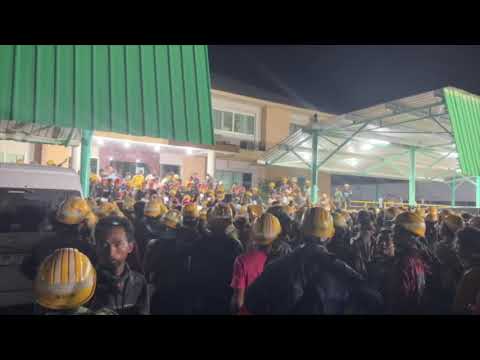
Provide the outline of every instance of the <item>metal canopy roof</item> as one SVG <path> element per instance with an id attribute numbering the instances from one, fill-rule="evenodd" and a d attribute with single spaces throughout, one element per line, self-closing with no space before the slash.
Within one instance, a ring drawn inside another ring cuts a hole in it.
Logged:
<path id="1" fill-rule="evenodd" d="M 412 148 L 415 149 L 416 179 L 423 180 L 441 181 L 461 174 L 465 167 L 460 169 L 458 160 L 457 145 L 465 147 L 464 134 L 453 134 L 448 105 L 445 99 L 452 92 L 465 94 L 465 92 L 449 87 L 389 102 L 338 116 L 334 116 L 320 123 L 312 121 L 309 127 L 299 130 L 265 153 L 258 163 L 291 167 L 306 168 L 310 169 L 312 164 L 312 131 L 318 131 L 318 163 L 319 170 L 330 173 L 400 179 L 409 179 Z M 477 126 L 480 127 L 480 118 L 473 116 Z"/>

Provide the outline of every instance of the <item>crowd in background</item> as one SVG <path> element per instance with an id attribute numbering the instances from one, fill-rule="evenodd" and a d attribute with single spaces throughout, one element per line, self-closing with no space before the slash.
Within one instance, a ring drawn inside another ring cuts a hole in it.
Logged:
<path id="1" fill-rule="evenodd" d="M 35 248 L 31 257 L 23 265 L 23 270 L 34 282 L 39 314 L 239 314 L 472 314 L 479 313 L 480 291 L 480 217 L 434 208 L 406 208 L 402 207 L 351 209 L 351 186 L 337 188 L 332 200 L 324 193 L 314 205 L 310 202 L 311 185 L 307 180 L 301 187 L 296 178 L 268 181 L 259 188 L 247 188 L 236 183 L 229 189 L 209 175 L 203 182 L 196 174 L 185 181 L 172 172 L 161 178 L 139 172 L 133 176 L 117 177 L 111 169 L 106 169 L 99 177 L 92 174 L 89 199 L 68 198 L 52 217 L 56 235 Z"/>

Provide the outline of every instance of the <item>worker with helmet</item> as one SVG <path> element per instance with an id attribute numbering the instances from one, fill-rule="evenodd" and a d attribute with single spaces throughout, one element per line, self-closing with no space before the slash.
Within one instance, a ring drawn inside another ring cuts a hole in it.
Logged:
<path id="1" fill-rule="evenodd" d="M 193 312 L 201 314 L 228 314 L 232 291 L 230 284 L 232 278 L 233 264 L 236 257 L 242 253 L 243 249 L 242 245 L 238 238 L 238 234 L 233 224 L 233 212 L 231 207 L 227 204 L 221 202 L 217 204 L 207 213 L 207 217 L 209 232 L 205 234 L 204 238 L 194 246 L 191 265 L 194 305 Z"/>
<path id="2" fill-rule="evenodd" d="M 427 290 L 433 284 L 431 279 L 433 260 L 420 239 L 425 237 L 426 231 L 426 227 L 424 219 L 413 213 L 408 211 L 400 214 L 395 217 L 393 230 L 393 238 L 395 249 L 395 257 L 391 267 L 388 271 L 386 278 L 387 287 L 385 290 L 387 312 L 391 314 L 418 314 L 425 313 L 430 306 L 429 301 L 430 294 Z"/>
<path id="3" fill-rule="evenodd" d="M 96 271 L 94 267 L 87 256 L 76 249 L 72 248 L 61 248 L 56 250 L 41 263 L 33 284 L 33 290 L 36 301 L 41 307 L 45 315 L 116 315 L 115 311 L 105 308 L 95 312 L 83 306 L 88 303 L 93 296 L 95 292 L 97 280 Z"/>
<path id="4" fill-rule="evenodd" d="M 151 310 L 152 314 L 183 314 L 184 310 L 186 285 L 188 282 L 190 255 L 188 244 L 184 244 L 185 237 L 179 237 L 179 230 L 181 225 L 182 219 L 181 213 L 175 209 L 170 209 L 162 216 L 161 221 L 164 226 L 162 230 L 154 235 L 155 237 L 149 240 L 144 257 L 145 274 L 150 285 L 152 294 L 151 303 Z"/>
<path id="5" fill-rule="evenodd" d="M 452 311 L 457 314 L 472 314 L 474 310 L 478 314 L 480 299 L 480 229 L 473 227 L 468 227 L 457 232 L 456 250 L 463 268 L 462 276 L 458 285 Z"/>
<path id="6" fill-rule="evenodd" d="M 149 299 L 146 280 L 144 276 L 130 267 L 128 259 L 134 254 L 135 245 L 134 230 L 132 225 L 126 217 L 109 216 L 100 220 L 95 229 L 96 249 L 98 263 L 96 267 L 98 276 L 97 288 L 89 307 L 93 310 L 104 308 L 109 308 L 120 314 L 133 314 L 144 315 L 149 314 L 150 310 Z"/>
<path id="7" fill-rule="evenodd" d="M 31 255 L 25 259 L 22 265 L 22 271 L 29 279 L 33 280 L 39 266 L 43 260 L 57 249 L 62 248 L 73 248 L 77 249 L 89 257 L 90 260 L 94 265 L 96 261 L 94 246 L 89 242 L 91 235 L 91 230 L 95 220 L 91 217 L 92 212 L 86 201 L 79 197 L 70 197 L 60 204 L 52 220 L 53 229 L 55 233 L 53 236 L 43 239 L 33 247 Z"/>
<path id="8" fill-rule="evenodd" d="M 356 230 L 357 235 L 352 240 L 353 268 L 363 276 L 368 277 L 368 265 L 372 262 L 374 253 L 374 239 L 375 229 L 371 214 L 366 210 L 360 210 L 357 217 L 358 228 Z"/>
<path id="9" fill-rule="evenodd" d="M 463 268 L 457 255 L 455 243 L 456 233 L 465 227 L 463 220 L 459 215 L 449 214 L 444 217 L 442 223 L 439 228 L 439 242 L 436 243 L 433 249 L 435 255 L 439 262 L 438 271 L 442 286 L 441 288 L 442 292 L 443 307 L 445 312 L 451 310 L 453 303 L 456 289 L 463 273 Z"/>
<path id="10" fill-rule="evenodd" d="M 309 209 L 301 229 L 306 245 L 297 249 L 267 266 L 262 273 L 248 289 L 245 299 L 245 305 L 247 312 L 255 314 L 335 314 L 358 313 L 374 313 L 379 311 L 381 304 L 381 296 L 367 286 L 366 281 L 353 269 L 333 254 L 329 253 L 325 246 L 332 238 L 335 232 L 333 219 L 330 213 L 323 208 L 315 207 Z"/>
<path id="11" fill-rule="evenodd" d="M 279 220 L 273 215 L 269 213 L 265 213 L 252 225 L 252 237 L 256 247 L 237 257 L 234 264 L 233 275 L 230 286 L 233 290 L 231 305 L 231 309 L 233 313 L 237 313 L 242 309 L 244 301 L 245 291 L 263 271 L 265 265 L 270 254 L 274 241 L 277 240 L 281 232 L 281 226 Z"/>
<path id="12" fill-rule="evenodd" d="M 344 213 L 336 212 L 332 214 L 333 219 L 335 232 L 333 238 L 327 246 L 328 250 L 333 253 L 337 256 L 342 260 L 348 263 L 353 262 L 350 241 L 353 235 L 348 225 L 347 218 Z"/>
<path id="13" fill-rule="evenodd" d="M 142 258 L 143 259 L 148 242 L 152 239 L 156 238 L 159 234 L 165 230 L 163 222 L 161 221 L 162 217 L 168 210 L 160 198 L 154 197 L 144 204 L 143 218 L 135 223 L 135 228 L 136 238 Z"/>

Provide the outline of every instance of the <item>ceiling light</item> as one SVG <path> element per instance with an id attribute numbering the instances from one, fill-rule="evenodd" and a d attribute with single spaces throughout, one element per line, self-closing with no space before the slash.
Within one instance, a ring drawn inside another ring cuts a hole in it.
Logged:
<path id="1" fill-rule="evenodd" d="M 113 161 L 113 157 L 111 157 L 110 156 L 109 161 Z"/>
<path id="2" fill-rule="evenodd" d="M 359 159 L 353 158 L 348 158 L 350 159 L 346 159 L 345 162 L 346 162 L 353 167 L 357 166 L 359 161 L 357 160 Z"/>
<path id="3" fill-rule="evenodd" d="M 159 145 L 155 145 L 154 148 L 155 151 L 160 151 L 160 146 Z"/>
<path id="4" fill-rule="evenodd" d="M 366 143 L 362 145 L 361 148 L 362 151 L 368 151 L 373 149 L 375 147 L 371 144 Z"/>
<path id="5" fill-rule="evenodd" d="M 130 148 L 131 144 L 129 142 L 125 142 L 124 146 L 126 147 L 124 148 Z"/>
<path id="6" fill-rule="evenodd" d="M 140 163 L 140 160 L 138 159 L 136 159 L 136 163 Z"/>
<path id="7" fill-rule="evenodd" d="M 458 158 L 458 153 L 454 152 L 449 155 L 448 156 L 447 158 Z"/>
<path id="8" fill-rule="evenodd" d="M 191 148 L 187 148 L 187 152 L 186 150 L 187 154 L 188 155 L 192 155 L 193 154 L 193 150 Z"/>
<path id="9" fill-rule="evenodd" d="M 370 139 L 366 141 L 369 143 L 375 145 L 389 145 L 390 143 L 390 142 L 382 140 L 374 139 Z"/>
<path id="10" fill-rule="evenodd" d="M 104 140 L 99 138 L 96 139 L 97 144 L 101 146 L 104 145 Z"/>

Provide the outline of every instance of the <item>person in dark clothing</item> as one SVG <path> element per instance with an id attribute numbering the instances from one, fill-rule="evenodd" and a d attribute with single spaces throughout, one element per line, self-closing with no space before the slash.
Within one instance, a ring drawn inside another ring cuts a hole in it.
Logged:
<path id="1" fill-rule="evenodd" d="M 373 225 L 372 218 L 369 212 L 362 210 L 358 214 L 357 220 L 358 224 L 358 229 L 357 227 L 358 235 L 353 240 L 352 244 L 353 256 L 353 266 L 356 271 L 366 277 L 368 276 L 367 266 L 372 261 L 373 257 L 374 244 L 373 237 L 375 229 Z"/>
<path id="2" fill-rule="evenodd" d="M 393 236 L 395 247 L 395 257 L 393 263 L 386 276 L 387 287 L 385 291 L 385 297 L 387 308 L 387 313 L 392 314 L 422 314 L 428 311 L 430 294 L 426 290 L 431 288 L 432 270 L 432 260 L 418 239 L 425 236 L 425 221 L 417 215 L 409 212 L 405 212 L 395 217 L 395 222 Z"/>
<path id="3" fill-rule="evenodd" d="M 434 250 L 435 247 L 438 242 L 438 232 L 437 228 L 438 220 L 438 211 L 435 207 L 431 207 L 425 219 L 426 227 L 426 236 L 425 238 L 427 245 L 431 251 L 435 251 Z"/>
<path id="4" fill-rule="evenodd" d="M 141 258 L 143 263 L 147 244 L 150 239 L 156 238 L 156 234 L 164 231 L 164 226 L 160 219 L 167 211 L 166 206 L 157 197 L 149 201 L 145 205 L 141 220 L 137 219 L 135 226 L 135 231 L 136 239 L 139 249 Z"/>
<path id="5" fill-rule="evenodd" d="M 291 219 L 285 211 L 282 206 L 276 205 L 278 206 L 273 206 L 269 208 L 267 212 L 277 217 L 280 222 L 282 229 L 281 238 L 289 244 L 293 250 L 301 244 L 301 238 L 302 237 L 298 236 L 299 230 L 298 225 L 295 221 Z"/>
<path id="6" fill-rule="evenodd" d="M 445 216 L 439 230 L 439 237 L 440 241 L 434 246 L 434 253 L 439 262 L 439 277 L 441 282 L 442 296 L 441 296 L 444 312 L 447 312 L 451 310 L 453 305 L 456 289 L 463 273 L 463 267 L 462 267 L 455 248 L 455 234 L 465 226 L 461 217 L 453 214 Z"/>
<path id="7" fill-rule="evenodd" d="M 116 216 L 109 216 L 100 220 L 95 229 L 96 249 L 98 259 L 97 272 L 97 288 L 89 307 L 90 309 L 95 310 L 103 308 L 109 308 L 121 315 L 146 315 L 150 313 L 149 297 L 147 285 L 145 278 L 143 275 L 131 269 L 127 263 L 127 258 L 134 248 L 134 234 L 133 227 L 128 219 Z"/>
<path id="8" fill-rule="evenodd" d="M 193 288 L 193 312 L 196 314 L 229 314 L 229 310 L 230 300 L 232 296 L 232 290 L 230 286 L 235 258 L 243 252 L 243 248 L 233 224 L 233 215 L 231 207 L 222 203 L 218 203 L 207 215 L 209 232 L 205 234 L 203 239 L 195 245 L 193 250 L 191 267 Z"/>
<path id="9" fill-rule="evenodd" d="M 333 215 L 333 219 L 335 231 L 334 237 L 332 239 L 327 245 L 328 251 L 334 254 L 343 261 L 351 266 L 353 263 L 353 258 L 350 244 L 351 238 L 351 233 L 348 227 L 347 220 L 343 214 L 339 212 L 335 212 Z"/>
<path id="10" fill-rule="evenodd" d="M 393 263 L 395 252 L 395 245 L 392 236 L 391 230 L 386 229 L 382 229 L 378 235 L 378 237 L 375 243 L 375 247 L 372 261 L 367 265 L 368 277 L 368 281 L 371 286 L 382 294 L 385 294 L 386 288 L 386 276 Z"/>
<path id="11" fill-rule="evenodd" d="M 96 264 L 96 258 L 94 246 L 89 241 L 91 230 L 89 226 L 89 217 L 93 214 L 86 201 L 78 197 L 71 197 L 64 201 L 59 207 L 52 221 L 55 234 L 51 237 L 44 239 L 33 247 L 31 255 L 24 260 L 21 267 L 22 271 L 28 279 L 33 280 L 42 261 L 57 249 L 64 248 L 74 248 L 79 250 L 89 258 L 92 264 Z"/>
<path id="12" fill-rule="evenodd" d="M 326 314 L 375 313 L 381 311 L 382 301 L 380 294 L 369 288 L 362 276 L 344 262 L 327 250 L 325 246 L 334 234 L 333 220 L 329 212 L 322 208 L 315 207 L 308 210 L 302 229 L 305 240 L 305 245 L 298 248 L 291 253 L 267 265 L 261 275 L 250 285 L 245 298 L 245 309 L 252 314 Z"/>
<path id="13" fill-rule="evenodd" d="M 165 225 L 163 230 L 156 234 L 155 238 L 149 240 L 145 255 L 145 268 L 148 282 L 152 285 L 152 289 L 151 310 L 152 314 L 164 315 L 168 314 L 175 315 L 188 314 L 190 310 L 189 307 L 189 296 L 191 252 L 192 245 L 189 241 L 196 241 L 180 231 L 181 215 L 178 210 L 172 209 L 167 212 L 162 218 L 162 223 Z M 193 236 L 193 231 L 189 233 Z"/>

